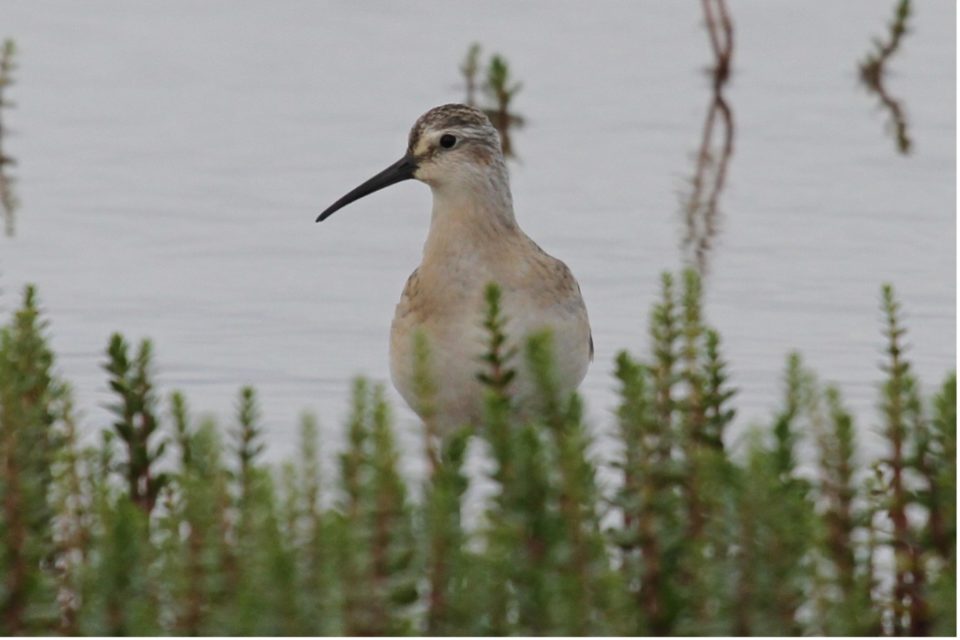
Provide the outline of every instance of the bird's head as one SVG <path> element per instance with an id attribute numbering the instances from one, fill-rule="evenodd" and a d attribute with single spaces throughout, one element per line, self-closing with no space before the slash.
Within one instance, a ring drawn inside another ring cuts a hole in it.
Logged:
<path id="1" fill-rule="evenodd" d="M 347 204 L 393 184 L 409 179 L 417 179 L 436 189 L 456 188 L 462 185 L 505 175 L 504 161 L 497 131 L 486 116 L 479 110 L 463 104 L 447 104 L 432 109 L 421 116 L 411 129 L 407 151 L 400 160 L 346 194 L 318 216 L 317 221 L 322 221 Z"/>

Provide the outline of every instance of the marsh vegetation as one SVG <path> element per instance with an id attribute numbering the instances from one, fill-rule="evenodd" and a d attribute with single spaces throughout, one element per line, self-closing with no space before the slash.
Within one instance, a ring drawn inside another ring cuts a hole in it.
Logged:
<path id="1" fill-rule="evenodd" d="M 10 96 L 9 88 L 14 82 L 15 60 L 16 46 L 14 40 L 7 38 L 0 46 L 0 210 L 2 210 L 4 230 L 5 236 L 13 236 L 15 229 L 15 214 L 19 204 L 15 191 L 14 179 L 10 174 L 10 169 L 15 163 L 14 158 L 5 151 L 4 142 L 7 130 L 4 120 L 4 109 L 12 108 L 14 104 Z"/>
<path id="2" fill-rule="evenodd" d="M 911 369 L 899 306 L 889 286 L 882 290 L 884 376 L 874 426 L 886 442 L 881 456 L 867 459 L 839 388 L 821 383 L 796 354 L 788 357 L 781 398 L 770 420 L 734 443 L 727 432 L 737 410 L 719 335 L 704 318 L 699 278 L 693 270 L 662 278 L 662 296 L 649 315 L 649 357 L 620 352 L 615 365 L 619 402 L 610 425 L 586 425 L 580 396 L 561 397 L 554 391 L 549 333 L 532 337 L 522 353 L 505 353 L 498 289 L 488 288 L 488 352 L 476 365 L 487 395 L 485 420 L 452 433 L 437 434 L 426 424 L 422 430 L 427 477 L 415 484 L 400 471 L 401 451 L 383 388 L 358 378 L 336 468 L 325 468 L 315 419 L 303 416 L 299 458 L 266 465 L 257 396 L 251 387 L 240 390 L 234 420 L 224 424 L 194 419 L 181 392 L 162 397 L 154 382 L 152 344 L 130 345 L 121 334 L 110 338 L 103 365 L 114 398 L 98 444 L 81 445 L 69 385 L 60 378 L 35 290 L 26 290 L 21 307 L 0 331 L 0 629 L 7 634 L 505 635 L 708 634 L 953 635 L 955 615 L 956 389 L 952 373 L 933 394 L 924 395 Z M 525 357 L 539 381 L 538 411 L 521 418 L 511 400 L 512 370 Z M 475 523 L 464 522 L 465 494 L 480 480 L 492 486 Z M 428 343 L 418 347 L 418 386 L 424 408 L 440 384 L 423 365 Z M 608 430 L 618 443 L 614 458 L 598 458 L 593 442 L 598 430 Z M 489 475 L 482 479 L 464 469 L 471 448 L 488 458 Z M 599 483 L 601 470 L 618 478 L 611 487 Z"/>

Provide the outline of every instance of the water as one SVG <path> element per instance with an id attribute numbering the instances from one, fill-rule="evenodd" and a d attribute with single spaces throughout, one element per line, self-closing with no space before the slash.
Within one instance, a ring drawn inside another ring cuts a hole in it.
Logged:
<path id="1" fill-rule="evenodd" d="M 657 293 L 659 272 L 680 266 L 680 195 L 688 186 L 710 96 L 704 70 L 711 56 L 697 3 L 606 2 L 587 12 L 581 3 L 37 2 L 1 1 L 0 37 L 16 37 L 20 50 L 14 110 L 6 112 L 20 207 L 15 238 L 0 239 L 0 312 L 9 313 L 24 282 L 38 283 L 63 373 L 74 383 L 89 431 L 106 425 L 103 353 L 112 330 L 155 339 L 162 387 L 186 389 L 195 411 L 229 414 L 240 384 L 256 384 L 263 402 L 272 458 L 296 449 L 296 418 L 303 408 L 319 414 L 330 446 L 337 445 L 351 377 L 361 373 L 387 381 L 387 339 L 394 305 L 425 239 L 431 197 L 426 187 L 410 181 L 360 201 L 322 225 L 312 223 L 319 210 L 401 155 L 413 119 L 432 105 L 463 99 L 456 68 L 472 40 L 506 55 L 524 87 L 515 104 L 529 124 L 514 136 L 513 188 L 519 221 L 547 251 L 565 260 L 580 280 L 593 325 L 597 358 L 583 386 L 594 424 L 607 429 L 613 402 L 612 360 L 619 347 L 646 350 L 646 314 Z M 858 86 L 856 66 L 893 15 L 893 1 L 774 3 L 757 0 L 730 3 L 736 31 L 733 80 L 726 93 L 736 121 L 736 137 L 707 284 L 707 315 L 724 337 L 744 425 L 773 411 L 787 352 L 797 348 L 824 378 L 839 383 L 867 430 L 871 426 L 880 352 L 878 300 L 881 281 L 892 281 L 906 306 L 912 357 L 928 391 L 955 364 L 955 5 L 949 0 L 919 2 L 902 50 L 893 58 L 887 89 L 904 102 L 915 150 L 908 158 L 898 155 L 876 100 Z M 412 438 L 414 419 L 394 394 L 401 427 Z"/>

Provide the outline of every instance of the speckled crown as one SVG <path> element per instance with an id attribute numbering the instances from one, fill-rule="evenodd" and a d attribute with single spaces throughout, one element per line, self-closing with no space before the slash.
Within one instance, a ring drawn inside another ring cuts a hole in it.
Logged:
<path id="1" fill-rule="evenodd" d="M 413 150 L 424 131 L 458 127 L 473 127 L 495 131 L 490 121 L 483 112 L 473 107 L 463 104 L 452 103 L 433 108 L 420 116 L 411 129 L 409 137 L 409 149 Z"/>

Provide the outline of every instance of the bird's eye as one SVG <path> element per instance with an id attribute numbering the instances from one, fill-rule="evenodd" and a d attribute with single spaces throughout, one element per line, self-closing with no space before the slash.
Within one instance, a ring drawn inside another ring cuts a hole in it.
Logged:
<path id="1" fill-rule="evenodd" d="M 440 139 L 440 145 L 444 148 L 449 149 L 455 146 L 457 139 L 454 135 L 448 134 L 444 134 Z"/>

